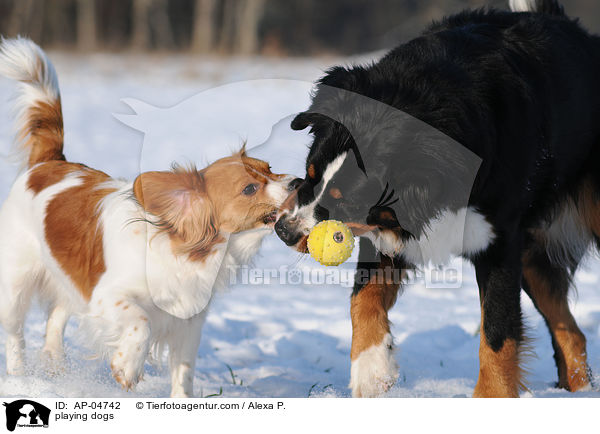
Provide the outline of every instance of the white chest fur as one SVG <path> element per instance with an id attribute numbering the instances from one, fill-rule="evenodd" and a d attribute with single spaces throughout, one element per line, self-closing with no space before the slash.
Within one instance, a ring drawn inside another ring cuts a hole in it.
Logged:
<path id="1" fill-rule="evenodd" d="M 185 255 L 174 255 L 168 235 L 158 232 L 155 227 L 143 220 L 139 208 L 123 193 L 124 189 L 108 196 L 104 201 L 102 217 L 104 232 L 104 249 L 106 254 L 107 270 L 96 289 L 101 292 L 108 291 L 112 292 L 114 288 L 128 288 L 131 295 L 142 300 L 149 295 L 156 306 L 166 313 L 181 319 L 187 319 L 203 311 L 207 306 L 215 292 L 228 286 L 231 269 L 237 266 L 246 264 L 256 253 L 264 237 L 271 232 L 271 229 L 263 229 L 234 234 L 221 234 L 223 242 L 213 246 L 211 252 L 201 261 L 192 261 Z"/>
<path id="2" fill-rule="evenodd" d="M 419 239 L 412 239 L 405 245 L 393 234 L 387 231 L 381 232 L 376 235 L 370 234 L 370 238 L 378 250 L 390 256 L 401 254 L 410 262 L 417 265 L 438 265 L 446 263 L 454 256 L 462 255 L 469 256 L 485 250 L 494 238 L 493 226 L 486 220 L 484 216 L 471 207 L 464 207 L 455 212 L 447 210 L 443 211 L 435 218 L 431 220 L 423 232 Z"/>

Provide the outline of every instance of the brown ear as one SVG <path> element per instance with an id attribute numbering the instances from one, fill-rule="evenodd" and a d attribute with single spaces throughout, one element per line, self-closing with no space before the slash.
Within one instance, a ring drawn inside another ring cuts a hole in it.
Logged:
<path id="1" fill-rule="evenodd" d="M 244 141 L 241 148 L 237 151 L 232 154 L 232 157 L 238 157 L 242 158 L 247 157 L 246 146 L 247 145 L 246 141 Z"/>
<path id="2" fill-rule="evenodd" d="M 134 182 L 133 189 L 134 196 L 146 212 L 153 215 L 156 219 L 148 219 L 156 226 L 170 235 L 173 241 L 178 253 L 198 254 L 209 248 L 218 236 L 217 217 L 212 203 L 206 193 L 204 181 L 200 173 L 194 169 L 189 170 L 177 170 L 170 172 L 145 172 L 138 176 Z"/>

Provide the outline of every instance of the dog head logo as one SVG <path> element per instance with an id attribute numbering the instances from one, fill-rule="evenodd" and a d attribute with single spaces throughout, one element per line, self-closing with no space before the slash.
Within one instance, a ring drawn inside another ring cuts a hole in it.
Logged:
<path id="1" fill-rule="evenodd" d="M 6 414 L 6 427 L 8 431 L 14 431 L 16 427 L 48 427 L 50 414 L 51 410 L 43 405 L 31 400 L 19 400 L 9 403 L 4 403 Z"/>

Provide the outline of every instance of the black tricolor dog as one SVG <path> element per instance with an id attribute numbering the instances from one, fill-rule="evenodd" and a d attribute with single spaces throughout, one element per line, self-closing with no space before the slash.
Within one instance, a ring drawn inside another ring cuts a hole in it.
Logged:
<path id="1" fill-rule="evenodd" d="M 517 397 L 523 384 L 519 359 L 524 347 L 520 294 L 522 287 L 544 317 L 552 336 L 560 386 L 573 392 L 590 384 L 584 337 L 569 311 L 567 295 L 574 271 L 590 245 L 600 240 L 600 38 L 587 33 L 576 21 L 568 18 L 555 0 L 511 0 L 512 12 L 489 10 L 465 11 L 433 25 L 420 37 L 394 49 L 372 66 L 330 69 L 318 83 L 311 107 L 292 121 L 292 129 L 311 128 L 314 138 L 307 160 L 306 179 L 275 229 L 285 243 L 306 252 L 306 237 L 311 227 L 320 220 L 337 217 L 349 224 L 360 238 L 359 271 L 390 267 L 404 269 L 431 262 L 440 262 L 457 253 L 474 263 L 482 310 L 479 377 L 473 396 Z M 351 386 L 354 396 L 375 396 L 388 388 L 397 377 L 386 311 L 394 304 L 399 285 L 375 272 L 367 281 L 356 282 L 351 302 L 353 332 Z M 334 88 L 368 97 L 402 111 L 436 128 L 481 159 L 474 179 L 462 159 L 446 149 L 449 142 L 431 140 L 428 135 L 415 134 L 412 121 L 374 123 L 372 110 L 351 102 L 330 89 Z M 470 190 L 465 204 L 447 190 L 444 180 L 456 179 Z"/>

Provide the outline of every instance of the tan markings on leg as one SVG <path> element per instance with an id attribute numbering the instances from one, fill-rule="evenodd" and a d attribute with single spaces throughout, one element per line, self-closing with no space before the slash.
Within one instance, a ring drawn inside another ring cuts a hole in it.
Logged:
<path id="1" fill-rule="evenodd" d="M 123 389 L 127 391 L 131 390 L 132 385 L 124 380 L 124 379 L 121 374 L 121 371 L 116 371 L 115 365 L 111 362 L 110 366 L 114 379 L 121 385 Z"/>
<path id="2" fill-rule="evenodd" d="M 102 199 L 116 190 L 112 188 L 102 188 L 101 183 L 110 179 L 105 173 L 86 168 L 81 174 L 82 184 L 65 190 L 55 196 L 49 203 L 46 210 L 45 225 L 45 237 L 52 254 L 62 269 L 71 279 L 85 300 L 89 301 L 94 287 L 106 269 L 104 261 L 103 242 L 103 232 L 99 220 L 98 206 Z"/>
<path id="3" fill-rule="evenodd" d="M 479 377 L 472 397 L 486 397 L 490 398 L 509 397 L 519 397 L 519 389 L 526 389 L 522 381 L 522 371 L 520 367 L 520 357 L 519 352 L 521 346 L 513 339 L 506 339 L 502 347 L 497 352 L 490 348 L 485 337 L 484 327 L 483 308 L 482 309 L 482 317 L 480 329 L 480 341 L 479 358 L 480 364 Z"/>
<path id="4" fill-rule="evenodd" d="M 576 391 L 588 385 L 590 381 L 587 364 L 586 341 L 585 337 L 578 327 L 570 311 L 565 290 L 561 295 L 553 293 L 547 280 L 532 267 L 525 265 L 523 269 L 524 276 L 530 289 L 530 294 L 538 308 L 545 318 L 556 343 L 556 359 L 559 375 L 559 387 L 572 391 Z"/>
<path id="5" fill-rule="evenodd" d="M 399 283 L 394 283 L 392 277 L 392 262 L 385 256 L 378 267 L 378 271 L 364 287 L 356 295 L 351 298 L 351 316 L 353 329 L 351 353 L 351 360 L 355 360 L 362 352 L 375 345 L 379 345 L 390 330 L 387 312 L 393 305 L 396 299 Z"/>

